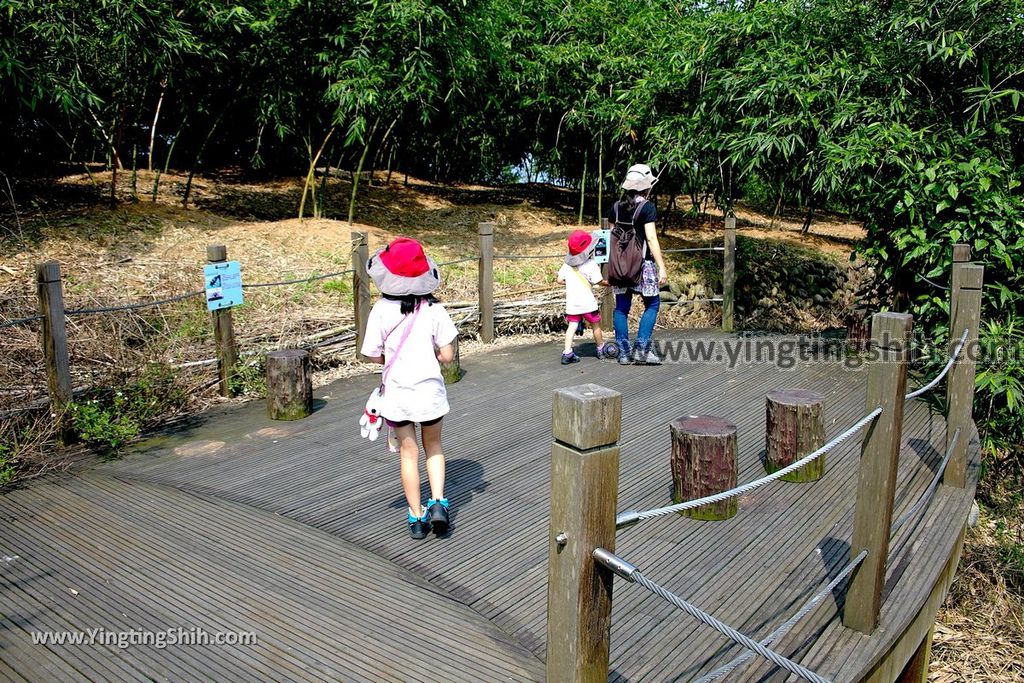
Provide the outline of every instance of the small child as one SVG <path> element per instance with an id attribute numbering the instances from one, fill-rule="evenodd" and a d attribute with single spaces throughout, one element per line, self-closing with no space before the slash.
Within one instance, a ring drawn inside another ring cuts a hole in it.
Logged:
<path id="1" fill-rule="evenodd" d="M 580 361 L 580 357 L 573 350 L 572 343 L 578 327 L 585 321 L 591 324 L 597 349 L 597 358 L 605 358 L 605 345 L 600 327 L 600 316 L 597 302 L 592 289 L 593 284 L 608 284 L 603 278 L 600 269 L 593 256 L 596 244 L 591 234 L 581 230 L 574 230 L 568 238 L 568 252 L 565 258 L 565 262 L 558 271 L 557 278 L 559 283 L 566 283 L 566 316 L 568 324 L 561 364 L 566 365 Z"/>
<path id="2" fill-rule="evenodd" d="M 409 508 L 407 521 L 412 539 L 424 539 L 431 529 L 438 535 L 446 533 L 449 526 L 448 500 L 444 497 L 445 463 L 441 442 L 442 419 L 450 409 L 439 363 L 452 361 L 454 354 L 452 343 L 459 334 L 448 313 L 432 294 L 441 283 L 437 264 L 425 256 L 422 246 L 415 240 L 399 237 L 368 260 L 367 270 L 382 294 L 370 312 L 361 353 L 375 362 L 383 364 L 382 381 L 383 390 L 381 412 L 389 428 L 393 429 L 399 445 L 402 485 Z M 431 495 L 425 507 L 421 503 L 420 480 L 416 427 L 419 423 Z"/>

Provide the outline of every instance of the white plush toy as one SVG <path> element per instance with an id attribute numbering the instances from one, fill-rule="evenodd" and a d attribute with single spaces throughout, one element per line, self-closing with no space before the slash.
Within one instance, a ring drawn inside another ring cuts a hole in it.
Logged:
<path id="1" fill-rule="evenodd" d="M 384 423 L 384 419 L 381 415 L 381 408 L 383 404 L 383 398 L 381 395 L 381 390 L 379 387 L 372 392 L 367 401 L 363 416 L 359 420 L 362 437 L 367 438 L 371 441 L 375 441 L 378 437 L 381 429 Z"/>

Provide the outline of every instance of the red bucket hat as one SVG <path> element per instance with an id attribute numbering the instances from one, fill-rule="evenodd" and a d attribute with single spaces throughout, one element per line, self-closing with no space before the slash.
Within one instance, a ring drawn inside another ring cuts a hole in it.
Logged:
<path id="1" fill-rule="evenodd" d="M 425 255 L 422 245 L 414 239 L 399 236 L 367 261 L 368 273 L 382 293 L 393 296 L 424 295 L 432 293 L 440 284 L 439 270 L 436 264 Z"/>
<path id="2" fill-rule="evenodd" d="M 568 239 L 568 253 L 564 260 L 569 266 L 577 267 L 581 265 L 591 258 L 596 245 L 592 234 L 582 230 L 575 230 L 570 235 Z"/>

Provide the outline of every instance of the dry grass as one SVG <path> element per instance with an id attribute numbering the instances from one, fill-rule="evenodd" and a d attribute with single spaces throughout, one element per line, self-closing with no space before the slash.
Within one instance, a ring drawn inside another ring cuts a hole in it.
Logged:
<path id="1" fill-rule="evenodd" d="M 1024 683 L 1024 566 L 1024 514 L 1019 508 L 1006 515 L 992 515 L 983 509 L 979 525 L 969 531 L 956 580 L 939 615 L 934 638 L 929 681 L 936 683 Z"/>

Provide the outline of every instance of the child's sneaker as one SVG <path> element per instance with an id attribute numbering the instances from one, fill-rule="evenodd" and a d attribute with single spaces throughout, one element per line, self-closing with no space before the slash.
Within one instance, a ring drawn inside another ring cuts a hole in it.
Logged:
<path id="1" fill-rule="evenodd" d="M 606 343 L 597 347 L 596 354 L 598 359 L 603 359 L 606 357 L 605 355 L 608 344 Z"/>
<path id="2" fill-rule="evenodd" d="M 426 538 L 432 526 L 428 520 L 428 513 L 426 509 L 420 518 L 413 515 L 411 509 L 407 509 L 408 522 L 411 538 L 418 540 Z"/>
<path id="3" fill-rule="evenodd" d="M 580 362 L 580 358 L 573 350 L 567 353 L 563 353 L 561 357 L 561 365 L 567 365 Z"/>
<path id="4" fill-rule="evenodd" d="M 439 499 L 428 499 L 427 506 L 427 516 L 435 534 L 442 535 L 448 531 L 449 525 L 449 503 L 447 498 Z"/>

